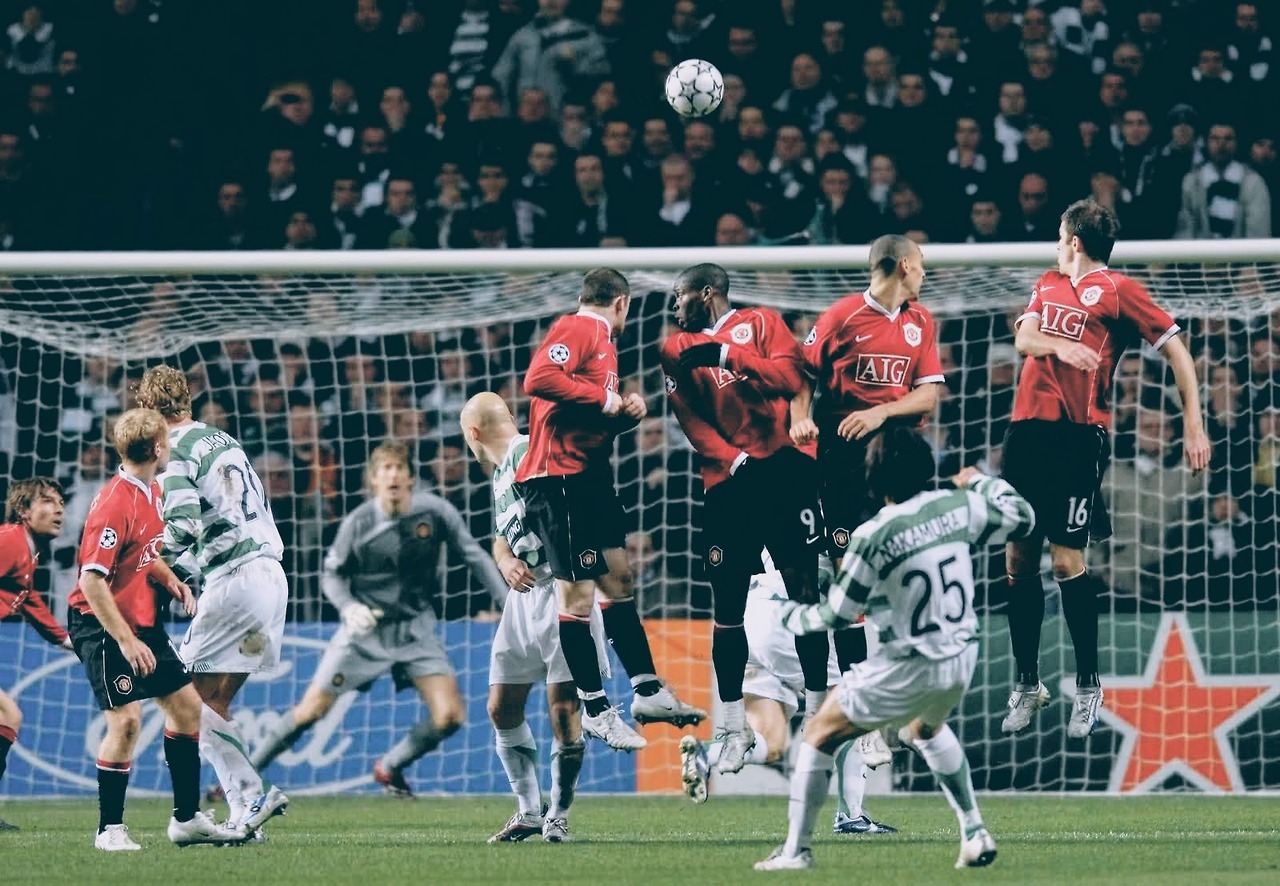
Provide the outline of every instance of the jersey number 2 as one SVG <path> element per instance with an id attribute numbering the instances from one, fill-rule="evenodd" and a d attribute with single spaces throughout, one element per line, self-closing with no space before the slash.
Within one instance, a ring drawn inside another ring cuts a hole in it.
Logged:
<path id="1" fill-rule="evenodd" d="M 242 489 L 241 500 L 242 513 L 246 522 L 250 522 L 257 519 L 259 515 L 257 510 L 250 510 L 250 495 L 251 491 L 256 497 L 258 502 L 266 502 L 264 497 L 254 478 L 254 472 L 247 462 L 243 469 L 237 465 L 227 465 L 226 470 L 227 476 L 234 472 L 239 476 Z"/>
<path id="2" fill-rule="evenodd" d="M 912 570 L 903 576 L 903 586 L 912 587 L 918 584 L 922 589 L 922 594 L 912 614 L 911 636 L 916 637 L 941 630 L 939 624 L 932 621 L 925 621 L 930 605 L 934 587 L 934 577 L 921 570 Z M 943 618 L 951 624 L 959 623 L 965 617 L 967 606 L 963 583 L 959 580 L 947 576 L 947 569 L 957 561 L 953 555 L 939 562 L 937 578 L 941 586 L 941 592 L 944 596 L 951 591 L 957 592 L 959 603 L 959 610 L 954 616 L 943 612 Z"/>

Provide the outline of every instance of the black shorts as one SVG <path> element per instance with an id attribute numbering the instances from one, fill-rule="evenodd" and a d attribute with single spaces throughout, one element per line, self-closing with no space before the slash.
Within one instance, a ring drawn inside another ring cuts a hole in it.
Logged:
<path id="1" fill-rule="evenodd" d="M 735 474 L 707 491 L 703 511 L 703 554 L 709 578 L 714 582 L 716 571 L 750 576 L 762 571 L 761 553 L 767 548 L 777 570 L 815 566 L 824 538 L 817 493 L 816 465 L 813 459 L 788 445 L 764 460 L 748 459 Z"/>
<path id="2" fill-rule="evenodd" d="M 148 698 L 160 698 L 176 692 L 191 682 L 186 668 L 176 653 L 166 632 L 161 626 L 139 629 L 136 634 L 151 650 L 156 660 L 155 670 L 145 678 L 136 676 L 115 639 L 109 635 L 95 616 L 70 610 L 68 628 L 75 652 L 83 664 L 97 702 L 102 710 L 114 709 Z"/>
<path id="3" fill-rule="evenodd" d="M 846 550 L 854 530 L 878 511 L 879 507 L 871 498 L 867 481 L 867 448 L 872 437 L 856 440 L 846 440 L 832 427 L 821 432 L 818 438 L 818 456 L 819 490 L 830 555 L 838 562 Z"/>
<path id="4" fill-rule="evenodd" d="M 1079 550 L 1110 537 L 1112 531 L 1109 515 L 1100 493 L 1101 481 L 1110 460 L 1110 441 L 1107 431 L 1101 427 L 1070 422 L 1028 419 L 1011 423 L 1005 437 L 1002 455 L 1002 476 L 1034 507 L 1036 518 L 1036 531 L 1054 544 Z"/>
<path id="5" fill-rule="evenodd" d="M 617 495 L 611 469 L 607 466 L 592 467 L 580 474 L 534 478 L 521 484 L 526 506 L 526 523 L 543 543 L 553 573 L 557 578 L 574 582 L 596 578 L 609 572 L 604 551 L 625 548 L 626 524 L 625 514 Z"/>

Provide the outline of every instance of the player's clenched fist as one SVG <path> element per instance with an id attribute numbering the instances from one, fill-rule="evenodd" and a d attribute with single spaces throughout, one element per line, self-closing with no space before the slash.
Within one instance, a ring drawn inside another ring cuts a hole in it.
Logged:
<path id="1" fill-rule="evenodd" d="M 643 396 L 637 393 L 633 392 L 626 395 L 622 400 L 621 412 L 629 418 L 638 421 L 647 416 L 647 404 Z"/>
<path id="2" fill-rule="evenodd" d="M 790 436 L 792 440 L 796 445 L 801 446 L 808 444 L 817 438 L 818 434 L 818 429 L 816 423 L 810 418 L 806 417 L 793 422 L 789 431 Z"/>
<path id="3" fill-rule="evenodd" d="M 357 602 L 352 602 L 343 607 L 340 614 L 342 623 L 350 635 L 355 638 L 367 635 L 376 627 L 378 619 L 378 613 L 365 604 Z"/>
<path id="4" fill-rule="evenodd" d="M 511 589 L 521 592 L 526 592 L 533 588 L 535 583 L 533 574 L 526 563 L 517 556 L 508 556 L 499 565 L 499 569 L 508 585 Z"/>

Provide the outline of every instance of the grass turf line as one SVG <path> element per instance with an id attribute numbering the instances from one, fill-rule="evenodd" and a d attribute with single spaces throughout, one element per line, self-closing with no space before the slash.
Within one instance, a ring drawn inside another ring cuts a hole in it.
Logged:
<path id="1" fill-rule="evenodd" d="M 829 833 L 833 803 L 822 812 L 814 848 L 818 867 L 806 874 L 756 874 L 750 866 L 783 840 L 786 810 L 785 798 L 715 798 L 701 807 L 680 798 L 581 798 L 572 817 L 573 845 L 485 845 L 485 838 L 503 825 L 514 807 L 510 798 L 424 798 L 406 802 L 381 797 L 299 798 L 286 817 L 270 822 L 268 844 L 241 848 L 173 847 L 163 836 L 169 810 L 160 800 L 131 801 L 126 817 L 143 852 L 108 855 L 91 848 L 97 810 L 95 800 L 12 802 L 0 806 L 0 817 L 21 825 L 21 832 L 0 834 L 0 883 L 146 884 L 297 883 L 474 883 L 713 884 L 802 878 L 805 883 L 933 884 L 950 882 L 1017 883 L 1235 884 L 1280 882 L 1280 799 L 1171 796 L 1116 799 L 1001 795 L 980 798 L 984 815 L 998 843 L 999 855 L 993 867 L 980 871 L 952 871 L 958 848 L 957 822 L 939 794 L 868 798 L 868 810 L 878 819 L 902 828 L 899 836 L 837 837 Z"/>

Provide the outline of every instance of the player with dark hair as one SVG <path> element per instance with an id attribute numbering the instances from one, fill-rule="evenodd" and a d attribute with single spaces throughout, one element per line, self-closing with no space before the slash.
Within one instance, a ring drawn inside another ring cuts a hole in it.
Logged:
<path id="1" fill-rule="evenodd" d="M 278 720 L 252 755 L 252 764 L 261 771 L 331 710 L 340 695 L 352 691 L 368 691 L 376 680 L 390 672 L 397 690 L 414 687 L 430 713 L 373 765 L 373 777 L 391 796 L 412 797 L 404 770 L 458 730 L 465 720 L 465 707 L 451 663 L 439 637 L 434 606 L 441 595 L 441 557 L 443 548 L 465 560 L 473 575 L 484 583 L 499 605 L 508 591 L 494 563 L 472 536 L 461 514 L 449 502 L 434 493 L 414 488 L 414 475 L 405 443 L 390 440 L 377 446 L 368 457 L 367 476 L 371 497 L 342 519 L 322 566 L 321 590 L 341 616 L 341 625 L 332 638 L 301 700 Z"/>
<path id="2" fill-rule="evenodd" d="M 1009 544 L 1006 556 L 1010 594 L 1007 612 L 1017 675 L 1001 730 L 1010 735 L 1028 727 L 1035 712 L 1049 701 L 1049 693 L 1038 674 L 1038 655 L 1045 596 L 1039 566 L 1044 540 L 1049 539 L 1052 564 L 1076 657 L 1076 692 L 1066 733 L 1072 738 L 1086 738 L 1096 725 L 1103 696 L 1098 677 L 1098 603 L 1101 581 L 1085 571 L 1084 551 L 1090 541 L 1110 537 L 1110 520 L 1098 492 L 1109 458 L 1110 392 L 1116 363 L 1126 348 L 1144 341 L 1162 353 L 1171 366 L 1183 407 L 1185 455 L 1193 472 L 1207 467 L 1211 447 L 1204 429 L 1194 363 L 1172 318 L 1155 304 L 1142 284 L 1107 267 L 1120 227 L 1113 211 L 1089 199 L 1071 204 L 1063 213 L 1059 230 L 1057 268 L 1042 275 L 1033 288 L 1029 304 L 1017 322 L 1016 347 L 1025 357 L 1003 450 L 1003 475 L 1034 507 L 1039 518 L 1036 534 Z"/>
<path id="3" fill-rule="evenodd" d="M 98 494 L 88 512 L 79 554 L 80 582 L 69 598 L 69 634 L 106 720 L 106 730 L 96 754 L 100 816 L 94 847 L 104 851 L 136 851 L 142 847 L 130 838 L 123 817 L 131 760 L 142 727 L 141 699 L 153 698 L 164 714 L 164 755 L 172 783 L 174 806 L 166 834 L 177 845 L 243 843 L 247 832 L 216 824 L 200 809 L 200 769 L 199 738 L 202 702 L 158 617 L 153 582 L 161 585 L 194 616 L 198 607 L 189 586 L 180 581 L 159 555 L 165 526 L 161 513 L 161 488 L 156 476 L 167 466 L 170 449 L 166 418 L 153 409 L 132 409 L 121 415 L 114 425 L 115 446 L 122 462 L 119 472 Z"/>
<path id="4" fill-rule="evenodd" d="M 51 477 L 37 477 L 14 482 L 9 488 L 6 502 L 5 523 L 0 529 L 0 619 L 18 615 L 28 621 L 44 639 L 69 651 L 73 648 L 66 631 L 56 619 L 43 598 L 35 588 L 35 573 L 41 547 L 61 532 L 63 521 L 63 492 L 59 483 Z M 9 750 L 16 741 L 22 718 L 16 700 L 0 688 L 0 779 L 5 774 Z M 0 819 L 0 831 L 17 830 L 17 826 Z"/>
<path id="5" fill-rule="evenodd" d="M 866 489 L 866 447 L 884 425 L 915 424 L 935 410 L 943 377 L 932 314 L 917 301 L 926 275 L 920 246 L 902 235 L 884 235 L 870 245 L 871 283 L 866 291 L 845 297 L 821 315 L 802 347 L 808 377 L 792 403 L 792 438 L 801 445 L 817 438 L 821 501 L 830 557 L 838 565 L 855 528 L 881 507 Z M 866 658 L 867 645 L 863 630 L 856 626 L 834 634 L 842 670 Z"/>
<path id="6" fill-rule="evenodd" d="M 936 467 L 929 444 L 908 428 L 888 429 L 871 447 L 868 489 L 885 505 L 876 516 L 853 531 L 837 578 L 823 603 L 805 606 L 784 602 L 783 626 L 795 633 L 823 632 L 852 623 L 862 615 L 881 640 L 876 654 L 845 672 L 837 689 L 807 726 L 792 775 L 787 842 L 754 867 L 764 871 L 806 869 L 814 864 L 809 843 L 818 810 L 826 799 L 835 751 L 844 743 L 876 729 L 906 727 L 897 734 L 917 751 L 933 773 L 958 818 L 962 837 L 956 868 L 984 866 L 996 859 L 996 847 L 979 812 L 965 751 L 945 720 L 966 693 L 977 664 L 979 624 L 974 608 L 973 548 L 1026 537 L 1033 529 L 1035 516 L 1029 504 L 1007 483 L 968 468 L 952 479 L 957 489 L 930 491 Z"/>
<path id="7" fill-rule="evenodd" d="M 702 531 L 702 555 L 713 591 L 713 659 L 723 715 L 719 772 L 738 772 L 761 738 L 746 720 L 742 685 L 749 652 L 744 617 L 752 576 L 760 571 L 761 556 L 766 546 L 792 600 L 815 603 L 818 597 L 818 557 L 823 536 L 817 494 L 816 468 L 812 457 L 800 451 L 788 436 L 789 402 L 801 386 L 803 357 L 788 326 L 777 312 L 766 308 L 735 308 L 729 303 L 729 276 L 718 264 L 699 264 L 682 271 L 673 285 L 673 318 L 681 330 L 660 346 L 665 385 L 672 408 L 701 462 L 706 495 Z M 804 678 L 807 710 L 816 710 L 826 693 L 829 643 L 824 633 L 795 640 Z"/>
<path id="8" fill-rule="evenodd" d="M 604 691 L 598 654 L 589 626 L 597 585 L 603 593 L 605 630 L 635 690 L 630 713 L 639 722 L 699 723 L 707 714 L 678 700 L 657 676 L 648 638 L 635 605 L 634 577 L 625 552 L 625 515 L 617 497 L 610 460 L 616 435 L 640 421 L 648 411 L 640 394 L 620 395 L 615 337 L 624 330 L 631 299 L 629 283 L 617 270 L 600 267 L 585 274 L 577 312 L 557 319 L 536 351 L 524 379 L 524 391 L 531 399 L 529 448 L 515 475 L 526 501 L 528 523 L 545 548 L 559 595 L 559 633 L 563 654 L 584 705 L 583 731 L 619 749 L 636 750 L 648 743 L 623 721 Z"/>

